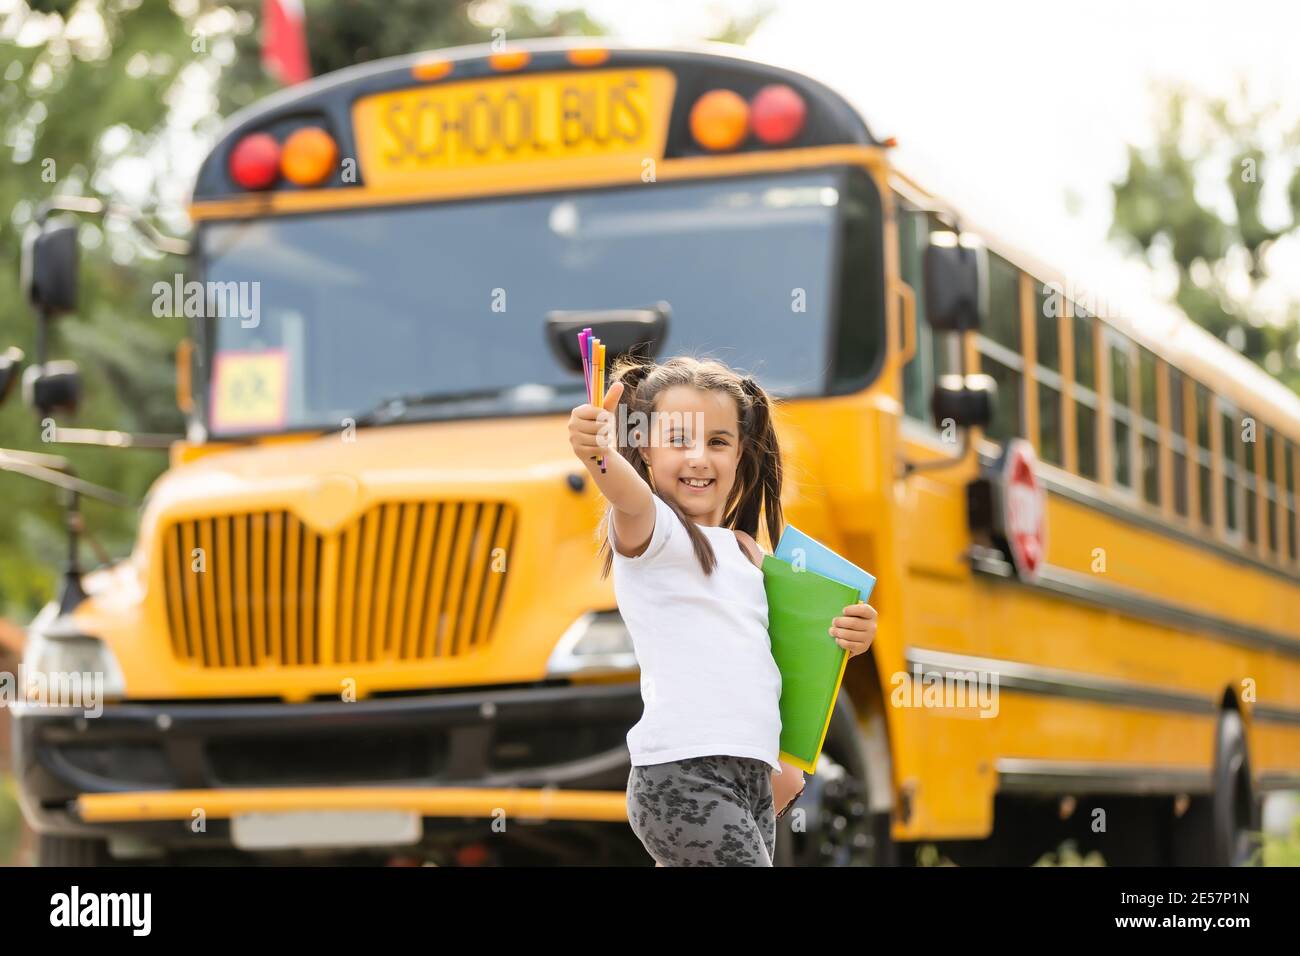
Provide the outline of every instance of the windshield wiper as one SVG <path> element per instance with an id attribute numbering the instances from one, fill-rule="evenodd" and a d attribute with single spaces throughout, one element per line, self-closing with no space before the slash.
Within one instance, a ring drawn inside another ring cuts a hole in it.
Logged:
<path id="1" fill-rule="evenodd" d="M 396 394 L 384 397 L 369 409 L 349 416 L 356 427 L 360 427 L 399 421 L 403 420 L 411 409 L 436 404 L 492 398 L 501 395 L 501 388 L 491 389 L 467 390 L 459 392 L 434 391 L 419 393 Z M 331 429 L 331 432 L 341 430 L 345 425 Z"/>
<path id="2" fill-rule="evenodd" d="M 384 398 L 365 411 L 349 416 L 356 427 L 362 427 L 393 423 L 405 420 L 411 409 L 478 400 L 499 398 L 521 387 L 517 386 L 513 389 L 491 388 L 456 392 L 436 391 L 392 395 Z M 544 386 L 558 392 L 583 389 L 582 382 L 572 386 Z M 330 429 L 328 433 L 340 431 L 346 427 L 346 422 Z"/>

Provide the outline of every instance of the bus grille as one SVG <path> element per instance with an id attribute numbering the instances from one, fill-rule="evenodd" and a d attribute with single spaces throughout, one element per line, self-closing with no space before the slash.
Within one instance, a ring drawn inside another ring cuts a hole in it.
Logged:
<path id="1" fill-rule="evenodd" d="M 228 515 L 174 523 L 165 529 L 163 563 L 168 620 L 174 652 L 181 661 L 209 668 L 309 667 L 333 664 L 420 661 L 458 657 L 488 643 L 504 592 L 507 554 L 514 530 L 514 507 L 500 503 L 471 502 L 379 503 L 334 533 L 316 534 L 289 511 Z"/>

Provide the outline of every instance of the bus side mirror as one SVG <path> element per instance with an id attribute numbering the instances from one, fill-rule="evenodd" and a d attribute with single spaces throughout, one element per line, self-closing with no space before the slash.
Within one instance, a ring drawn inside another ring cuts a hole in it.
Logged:
<path id="1" fill-rule="evenodd" d="M 932 234 L 924 255 L 925 313 L 931 327 L 938 332 L 961 332 L 977 330 L 983 325 L 987 310 L 987 254 L 982 245 L 959 244 L 957 234 L 952 232 L 937 232 Z"/>
<path id="2" fill-rule="evenodd" d="M 74 361 L 62 360 L 48 362 L 43 365 L 30 365 L 23 374 L 24 402 L 44 416 L 61 411 L 75 413 L 81 397 L 81 381 L 77 365 Z"/>
<path id="3" fill-rule="evenodd" d="M 646 358 L 656 358 L 667 336 L 672 311 L 669 302 L 661 301 L 647 308 L 564 311 L 550 311 L 545 319 L 545 334 L 553 354 L 565 369 L 582 374 L 584 366 L 577 339 L 578 333 L 589 325 L 606 349 L 606 367 L 608 372 L 617 356 L 634 354 Z"/>
<path id="4" fill-rule="evenodd" d="M 13 384 L 19 378 L 24 354 L 21 350 L 15 347 L 11 347 L 4 352 L 0 354 L 0 405 L 4 402 L 13 388 Z"/>
<path id="5" fill-rule="evenodd" d="M 933 391 L 931 406 L 936 427 L 942 429 L 950 423 L 960 427 L 978 427 L 985 428 L 991 423 L 997 395 L 997 383 L 991 376 L 983 374 L 964 375 L 941 375 Z"/>
<path id="6" fill-rule="evenodd" d="M 44 224 L 31 226 L 24 237 L 20 269 L 22 293 L 43 317 L 53 317 L 76 310 L 78 295 L 78 225 L 75 219 L 61 217 Z"/>

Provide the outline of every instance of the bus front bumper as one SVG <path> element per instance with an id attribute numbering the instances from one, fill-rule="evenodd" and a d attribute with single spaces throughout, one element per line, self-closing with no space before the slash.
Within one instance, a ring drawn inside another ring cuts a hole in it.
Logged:
<path id="1" fill-rule="evenodd" d="M 452 787 L 353 787 L 332 789 L 306 788 L 164 791 L 84 795 L 76 799 L 73 810 L 79 819 L 89 824 L 192 819 L 197 807 L 210 819 L 228 819 L 241 813 L 269 813 L 314 810 L 386 810 L 409 811 L 424 817 L 487 818 L 504 813 L 507 817 L 529 821 L 568 820 L 627 822 L 625 792 L 542 789 L 499 789 Z"/>
<path id="2" fill-rule="evenodd" d="M 14 764 L 24 816 L 36 832 L 86 836 L 131 836 L 162 843 L 228 843 L 229 821 L 241 815 L 304 811 L 400 811 L 418 814 L 430 829 L 499 817 L 523 821 L 626 822 L 626 781 L 631 766 L 624 738 L 643 708 L 638 683 L 552 684 L 396 696 L 352 702 L 128 702 L 105 706 L 98 716 L 40 707 L 14 708 Z M 204 831 L 193 825 L 198 814 L 218 824 Z"/>

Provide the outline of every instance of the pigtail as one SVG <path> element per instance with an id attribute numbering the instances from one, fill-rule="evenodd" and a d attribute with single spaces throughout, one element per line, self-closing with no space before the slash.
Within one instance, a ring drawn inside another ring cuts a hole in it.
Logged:
<path id="1" fill-rule="evenodd" d="M 610 384 L 621 381 L 625 387 L 625 396 L 621 401 L 626 400 L 629 396 L 634 399 L 638 388 L 645 378 L 655 367 L 652 361 L 641 359 L 634 355 L 624 355 L 617 358 L 610 371 Z"/>
<path id="2" fill-rule="evenodd" d="M 761 513 L 765 516 L 770 545 L 774 551 L 784 527 L 781 493 L 783 480 L 781 454 L 773 417 L 773 402 L 766 391 L 753 377 L 745 376 L 739 381 L 746 399 L 740 427 L 748 446 L 739 470 L 744 472 L 743 481 L 737 480 L 737 503 L 724 523 L 756 537 Z"/>
<path id="3" fill-rule="evenodd" d="M 641 359 L 632 354 L 618 357 L 610 371 L 609 387 L 617 382 L 623 383 L 624 391 L 615 410 L 616 422 L 620 416 L 626 421 L 630 421 L 634 412 L 648 412 L 645 406 L 652 404 L 643 399 L 642 384 L 655 367 L 653 362 Z M 648 479 L 647 466 L 635 444 L 623 445 L 616 427 L 614 437 L 619 453 L 634 466 L 643 479 Z M 648 441 L 648 436 L 634 435 L 633 438 L 643 442 Z"/>

